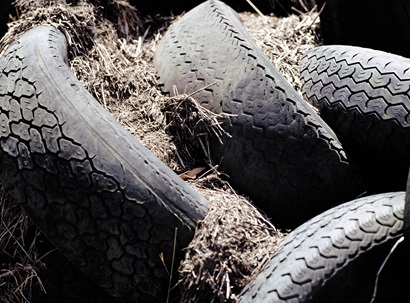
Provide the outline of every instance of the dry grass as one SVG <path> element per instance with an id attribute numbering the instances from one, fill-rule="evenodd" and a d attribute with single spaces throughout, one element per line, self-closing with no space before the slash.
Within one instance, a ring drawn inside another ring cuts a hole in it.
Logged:
<path id="1" fill-rule="evenodd" d="M 301 87 L 299 75 L 299 57 L 315 45 L 318 45 L 320 41 L 319 20 L 319 15 L 314 8 L 312 11 L 298 15 L 295 14 L 285 18 L 267 17 L 268 16 L 255 18 L 255 15 L 251 13 L 241 13 L 241 20 L 257 44 L 264 52 L 276 67 L 294 87 L 297 91 L 301 92 Z"/>
<path id="2" fill-rule="evenodd" d="M 200 223 L 196 234 L 186 251 L 186 256 L 179 268 L 180 276 L 179 284 L 182 291 L 182 297 L 180 302 L 235 302 L 240 291 L 267 263 L 276 249 L 278 242 L 285 236 L 271 224 L 262 213 L 257 210 L 252 204 L 243 197 L 236 195 L 229 185 L 220 181 L 215 175 L 212 174 L 197 181 L 193 186 L 210 200 L 210 209 L 205 219 Z"/>
<path id="3" fill-rule="evenodd" d="M 41 281 L 38 277 L 38 271 L 43 269 L 44 265 L 41 260 L 41 256 L 37 254 L 36 247 L 37 239 L 40 233 L 27 216 L 15 202 L 2 189 L 0 192 L 0 245 L 1 249 L 0 254 L 0 294 L 1 302 L 30 302 L 32 289 L 36 287 L 44 291 Z"/>
<path id="4" fill-rule="evenodd" d="M 186 181 L 211 201 L 208 216 L 198 225 L 196 236 L 186 251 L 186 259 L 179 265 L 181 302 L 235 302 L 240 289 L 260 271 L 273 254 L 284 233 L 276 229 L 252 204 L 246 197 L 240 196 L 217 174 L 209 153 L 209 136 L 220 136 L 222 131 L 218 123 L 219 117 L 208 112 L 197 104 L 191 96 L 182 95 L 172 98 L 164 97 L 156 86 L 156 77 L 152 62 L 156 44 L 174 18 L 170 16 L 140 16 L 126 1 L 114 0 L 71 1 L 71 6 L 63 0 L 18 0 L 19 18 L 10 24 L 10 30 L 0 42 L 0 49 L 4 49 L 22 33 L 39 24 L 51 24 L 65 31 L 70 40 L 70 63 L 73 71 L 87 89 L 126 128 L 159 158 L 178 174 L 202 165 L 206 167 L 206 172 Z M 36 238 L 39 232 L 8 195 L 4 193 L 1 198 L 0 261 L 0 295 L 7 302 L 29 302 L 33 287 L 41 288 L 41 282 L 36 272 L 44 270 L 41 258 L 36 251 Z M 319 43 L 317 32 L 319 23 L 317 12 L 313 11 L 280 19 L 273 16 L 260 16 L 255 13 L 241 13 L 240 17 L 257 43 L 296 89 L 300 88 L 298 73 L 298 57 L 309 48 Z M 32 235 L 28 243 L 26 236 Z"/>

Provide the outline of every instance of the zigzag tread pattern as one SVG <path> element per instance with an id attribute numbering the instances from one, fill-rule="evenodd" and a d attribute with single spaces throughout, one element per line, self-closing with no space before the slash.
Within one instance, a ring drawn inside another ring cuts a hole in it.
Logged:
<path id="1" fill-rule="evenodd" d="M 355 107 L 362 114 L 374 114 L 381 120 L 392 120 L 404 128 L 410 128 L 410 59 L 378 51 L 355 47 L 341 46 L 322 46 L 309 51 L 301 60 L 301 75 L 303 92 L 309 100 L 317 99 L 314 105 L 320 109 L 326 106 L 333 106 L 337 104 L 347 111 Z"/>
<path id="2" fill-rule="evenodd" d="M 269 263 L 258 276 L 245 287 L 238 302 L 242 303 L 249 302 L 308 302 L 323 285 L 338 273 L 343 271 L 349 263 L 354 262 L 358 257 L 387 242 L 393 243 L 395 239 L 402 235 L 405 192 L 395 192 L 375 195 L 354 200 L 330 209 L 307 222 L 293 231 L 280 243 L 277 251 Z"/>
<path id="3" fill-rule="evenodd" d="M 187 185 L 125 130 L 82 86 L 65 64 L 64 57 L 67 47 L 64 35 L 52 27 L 41 26 L 26 33 L 0 57 L 0 178 L 3 184 L 48 238 L 60 250 L 92 280 L 113 296 L 123 300 L 147 300 L 151 302 L 163 302 L 167 295 L 168 277 L 159 255 L 163 253 L 167 263 L 171 264 L 176 229 L 178 230 L 176 246 L 180 249 L 184 248 L 192 238 L 197 221 L 205 216 L 207 209 L 207 201 Z M 177 250 L 177 258 L 182 258 L 182 251 Z"/>
<path id="4" fill-rule="evenodd" d="M 357 47 L 332 45 L 316 47 L 305 54 L 301 60 L 301 76 L 303 96 L 319 109 L 320 115 L 332 128 L 338 136 L 351 158 L 360 168 L 371 187 L 384 191 L 401 190 L 405 188 L 408 167 L 410 163 L 410 59 L 379 51 Z"/>
<path id="5" fill-rule="evenodd" d="M 302 208 L 299 204 L 302 196 L 307 200 L 314 199 L 317 206 L 324 202 L 320 196 L 320 188 L 326 187 L 323 182 L 338 191 L 337 187 L 357 189 L 356 185 L 344 187 L 342 180 L 355 180 L 343 149 L 333 132 L 285 80 L 256 45 L 246 31 L 233 10 L 219 1 L 209 0 L 187 13 L 170 27 L 158 45 L 154 59 L 159 78 L 159 83 L 164 93 L 173 94 L 175 86 L 179 93 L 190 93 L 202 105 L 211 111 L 230 115 L 223 125 L 232 138 L 224 138 L 223 146 L 212 146 L 217 162 L 222 160 L 222 167 L 229 176 L 232 183 L 242 192 L 248 195 L 268 213 L 274 213 L 279 209 L 288 209 L 286 220 L 295 220 Z M 303 174 L 303 166 L 308 163 L 314 163 L 318 166 L 336 168 L 333 172 L 310 170 L 311 175 Z M 325 162 L 334 164 L 326 166 Z"/>

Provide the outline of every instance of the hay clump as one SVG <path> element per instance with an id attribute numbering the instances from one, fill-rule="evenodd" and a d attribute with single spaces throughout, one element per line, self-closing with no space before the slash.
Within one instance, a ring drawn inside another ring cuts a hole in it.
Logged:
<path id="1" fill-rule="evenodd" d="M 274 253 L 279 242 L 285 237 L 286 233 L 276 229 L 259 210 L 254 207 L 245 197 L 236 194 L 234 190 L 217 175 L 213 174 L 199 180 L 191 185 L 201 192 L 204 196 L 209 198 L 210 208 L 207 216 L 200 224 L 193 240 L 186 251 L 186 256 L 180 267 L 180 278 L 179 285 L 182 290 L 181 302 L 236 302 L 241 289 L 261 271 Z M 299 77 L 299 57 L 309 49 L 320 44 L 318 11 L 312 10 L 307 13 L 281 18 L 273 16 L 260 16 L 253 13 L 241 13 L 240 18 L 257 44 L 296 90 L 300 93 L 301 89 Z"/>
<path id="2" fill-rule="evenodd" d="M 301 85 L 299 73 L 300 61 L 300 57 L 310 49 L 321 44 L 322 40 L 320 33 L 320 24 L 319 13 L 315 8 L 303 14 L 292 14 L 285 18 L 278 18 L 274 16 L 265 16 L 256 18 L 255 14 L 249 13 L 244 13 L 240 14 L 240 18 L 243 23 L 256 43 L 290 84 L 301 94 Z"/>
<path id="3" fill-rule="evenodd" d="M 164 97 L 157 87 L 155 70 L 152 61 L 156 44 L 174 17 L 170 16 L 140 16 L 126 1 L 112 0 L 67 1 L 59 0 L 17 0 L 21 16 L 12 23 L 9 31 L 0 43 L 3 49 L 29 28 L 42 24 L 51 24 L 65 32 L 70 41 L 70 66 L 74 73 L 93 96 L 125 127 L 160 159 L 176 172 L 181 173 L 203 164 L 209 169 L 197 177 L 189 179 L 189 184 L 210 200 L 210 212 L 199 225 L 194 239 L 186 251 L 186 257 L 179 267 L 180 280 L 177 285 L 181 290 L 181 301 L 189 302 L 235 302 L 242 287 L 261 270 L 272 255 L 278 242 L 284 235 L 273 227 L 262 213 L 252 206 L 248 199 L 237 194 L 216 171 L 209 150 L 209 140 L 222 134 L 219 124 L 221 117 L 210 114 L 198 105 L 192 96 L 181 95 L 174 98 Z M 297 55 L 315 43 L 314 32 L 317 22 L 311 27 L 307 21 L 303 23 L 304 17 L 314 19 L 316 13 L 312 12 L 304 16 L 281 18 L 245 13 L 239 15 L 258 44 L 297 89 L 298 73 Z M 25 283 L 25 276 L 13 285 L 8 279 L 9 293 L 13 292 L 21 299 L 8 302 L 26 302 L 24 298 L 29 298 L 33 288 L 41 288 L 41 280 L 36 278 L 29 266 L 37 271 L 44 271 L 44 264 L 38 262 L 41 258 L 36 251 L 36 241 L 29 250 L 30 258 L 24 258 L 25 253 L 17 244 L 12 247 L 19 252 L 10 264 L 4 267 L 6 273 L 19 268 L 34 277 L 31 284 Z M 30 220 L 22 214 L 19 227 L 23 235 L 33 233 L 29 225 Z M 5 223 L 12 218 L 9 207 L 1 210 Z M 12 236 L 5 233 L 1 241 L 9 241 Z M 282 59 L 275 62 L 278 55 Z M 294 31 L 299 25 L 299 32 Z"/>
<path id="4" fill-rule="evenodd" d="M 127 1 L 119 0 L 14 0 L 14 6 L 17 12 L 15 16 L 11 18 L 15 20 L 9 24 L 9 30 L 2 39 L 2 49 L 7 45 L 11 43 L 29 29 L 39 25 L 45 24 L 54 26 L 65 32 L 71 43 L 71 51 L 75 52 L 74 55 L 86 51 L 93 46 L 95 40 L 100 33 L 99 29 L 104 30 L 104 24 L 115 24 L 117 32 L 121 38 L 126 38 L 132 35 L 137 36 L 139 35 L 138 31 L 141 27 L 141 23 L 138 15 L 135 9 Z"/>
<path id="5" fill-rule="evenodd" d="M 118 58 L 118 62 L 122 62 L 118 55 L 119 41 L 129 41 L 134 37 L 138 37 L 141 24 L 137 12 L 125 1 L 112 0 L 103 2 L 107 5 L 101 6 L 102 1 L 73 1 L 17 0 L 15 4 L 17 17 L 9 25 L 9 30 L 0 42 L 0 50 L 4 50 L 29 29 L 39 25 L 52 25 L 64 32 L 69 42 L 69 56 L 72 69 L 91 93 L 101 101 L 104 97 L 104 91 L 102 85 L 98 86 L 99 82 L 91 79 L 100 79 L 116 84 L 106 90 L 118 92 L 117 97 L 121 98 L 136 87 L 130 86 L 128 82 L 106 77 L 110 73 L 122 79 L 127 79 L 124 74 L 118 74 L 118 69 L 113 73 L 108 68 L 118 63 L 106 64 L 107 54 L 110 60 Z M 55 293 L 59 290 L 47 289 L 47 282 L 41 279 L 48 275 L 50 265 L 43 262 L 46 255 L 59 254 L 54 248 L 44 251 L 50 245 L 42 234 L 12 198 L 1 187 L 0 214 L 0 245 L 1 249 L 0 256 L 0 297 L 2 302 L 29 302 L 36 299 L 40 301 L 44 293 Z M 76 289 L 72 289 L 70 293 L 61 293 L 59 298 L 72 296 Z M 93 66 L 87 70 L 75 67 L 76 63 L 80 65 Z M 60 275 L 61 282 L 50 281 L 51 285 L 66 283 Z M 76 276 L 74 280 L 84 281 L 83 276 Z M 70 266 L 61 263 L 60 266 L 71 270 Z M 88 56 L 95 53 L 102 54 L 101 56 Z M 87 73 L 94 70 L 98 72 Z M 129 85 L 130 88 L 122 90 Z"/>
<path id="6" fill-rule="evenodd" d="M 0 254 L 0 294 L 1 302 L 30 302 L 31 298 L 31 290 L 38 288 L 44 290 L 41 280 L 38 275 L 38 272 L 44 269 L 44 264 L 41 259 L 42 256 L 37 253 L 36 245 L 41 233 L 16 203 L 6 194 L 4 190 L 0 190 L 0 245 L 1 249 Z"/>
<path id="7" fill-rule="evenodd" d="M 230 136 L 224 130 L 221 125 L 227 116 L 226 114 L 216 114 L 208 110 L 202 106 L 190 95 L 181 94 L 183 95 L 176 94 L 176 97 L 166 98 L 162 106 L 162 112 L 164 113 L 167 123 L 165 129 L 172 137 L 175 143 L 178 147 L 175 151 L 178 161 L 182 169 L 186 169 L 204 165 L 209 168 L 216 169 L 210 150 L 210 141 L 216 141 L 222 145 L 222 136 Z"/>
<path id="8" fill-rule="evenodd" d="M 186 250 L 186 256 L 179 269 L 180 275 L 179 285 L 182 290 L 181 302 L 185 303 L 204 302 L 234 302 L 238 299 L 238 295 L 244 286 L 263 269 L 274 253 L 279 241 L 285 236 L 271 224 L 262 213 L 257 210 L 246 198 L 239 196 L 226 184 L 220 188 L 215 188 L 211 196 L 209 190 L 209 184 L 215 184 L 215 175 L 211 174 L 193 186 L 209 198 L 210 208 L 206 218 L 199 225 L 194 239 Z"/>

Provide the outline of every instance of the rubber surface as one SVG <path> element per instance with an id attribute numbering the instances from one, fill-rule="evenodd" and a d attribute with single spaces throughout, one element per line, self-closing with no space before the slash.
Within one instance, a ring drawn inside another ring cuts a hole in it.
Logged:
<path id="1" fill-rule="evenodd" d="M 301 60 L 301 78 L 303 95 L 315 106 L 319 108 L 321 117 L 330 125 L 340 139 L 346 151 L 361 171 L 362 176 L 370 192 L 377 193 L 389 191 L 405 191 L 410 162 L 410 59 L 374 50 L 348 46 L 321 46 L 308 51 Z"/>
<path id="2" fill-rule="evenodd" d="M 30 296 L 26 295 L 29 303 L 118 303 L 123 303 L 120 299 L 117 300 L 109 295 L 93 282 L 88 279 L 82 271 L 65 257 L 60 251 L 55 249 L 55 246 L 48 241 L 42 233 L 36 244 L 36 250 L 44 265 L 37 273 L 41 281 L 44 291 L 35 284 L 30 291 Z"/>
<path id="3" fill-rule="evenodd" d="M 207 211 L 207 200 L 193 190 L 122 127 L 84 88 L 67 66 L 67 40 L 61 32 L 49 26 L 41 26 L 28 31 L 0 57 L 0 180 L 50 240 L 58 248 L 91 279 L 113 296 L 130 301 L 164 302 L 167 295 L 169 278 L 166 270 L 160 259 L 160 254 L 164 254 L 165 263 L 169 271 L 174 247 L 175 229 L 177 229 L 175 265 L 181 259 L 182 250 L 192 238 L 198 221 L 204 218 Z"/>
<path id="4" fill-rule="evenodd" d="M 242 293 L 238 303 L 255 302 L 290 302 L 294 303 L 311 302 L 370 302 L 376 277 L 376 273 L 389 251 L 384 248 L 391 248 L 402 234 L 405 192 L 394 192 L 369 196 L 348 202 L 328 210 L 302 225 L 293 231 L 279 244 L 277 252 L 262 272 L 246 286 Z M 326 296 L 321 297 L 320 293 L 326 285 L 338 276 L 344 275 L 344 279 L 340 279 L 343 283 L 334 285 Z M 353 270 L 360 259 L 366 265 L 366 269 L 353 275 L 344 273 L 349 266 Z M 365 297 L 356 297 L 348 292 L 351 290 L 342 284 L 359 284 L 358 294 L 365 292 Z M 367 256 L 379 248 L 385 249 L 377 251 L 379 258 L 374 259 Z M 370 269 L 372 276 L 364 280 Z M 390 292 L 390 298 L 395 297 Z"/>
<path id="5" fill-rule="evenodd" d="M 227 173 L 233 186 L 242 193 L 250 196 L 251 200 L 270 216 L 277 227 L 292 228 L 330 207 L 357 197 L 361 192 L 360 185 L 338 140 L 332 131 L 283 77 L 256 45 L 239 20 L 237 14 L 229 7 L 219 1 L 206 1 L 189 12 L 171 26 L 157 46 L 154 58 L 154 64 L 159 76 L 159 84 L 164 93 L 174 95 L 174 85 L 180 93 L 191 94 L 203 106 L 216 113 L 225 113 L 231 116 L 225 120 L 224 128 L 232 137 L 224 136 L 222 145 L 217 142 L 210 147 L 217 162 L 221 161 L 221 169 Z"/>

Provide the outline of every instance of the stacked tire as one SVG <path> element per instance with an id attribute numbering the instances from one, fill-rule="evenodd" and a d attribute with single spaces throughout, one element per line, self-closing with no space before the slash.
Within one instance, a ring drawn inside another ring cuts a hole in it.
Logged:
<path id="1" fill-rule="evenodd" d="M 378 267 L 403 234 L 403 224 L 408 231 L 408 195 L 405 191 L 409 169 L 409 123 L 410 63 L 408 59 L 368 49 L 342 46 L 323 46 L 311 50 L 302 59 L 303 96 L 299 95 L 277 70 L 252 40 L 233 9 L 218 0 L 208 0 L 192 9 L 170 27 L 158 45 L 154 60 L 162 91 L 170 96 L 176 91 L 191 94 L 201 105 L 223 117 L 221 122 L 225 132 L 222 143 L 215 139 L 212 143 L 212 155 L 235 189 L 246 195 L 269 216 L 278 228 L 295 228 L 284 240 L 267 266 L 242 292 L 239 302 L 327 302 L 364 302 L 371 298 Z M 42 26 L 28 31 L 0 56 L 0 180 L 53 244 L 90 279 L 115 298 L 126 301 L 164 302 L 168 294 L 169 277 L 164 266 L 182 258 L 182 250 L 192 238 L 198 221 L 206 215 L 208 204 L 205 198 L 193 190 L 126 131 L 82 86 L 67 67 L 67 41 L 63 33 L 54 27 Z M 348 292 L 334 292 L 335 286 L 347 280 Z M 388 287 L 405 287 L 394 280 Z M 395 299 L 393 294 L 379 300 Z M 319 108 L 318 115 L 312 106 Z"/>
<path id="2" fill-rule="evenodd" d="M 216 113 L 227 115 L 223 125 L 227 134 L 222 145 L 213 144 L 213 155 L 223 171 L 229 175 L 229 180 L 240 192 L 248 194 L 255 204 L 269 215 L 275 225 L 298 227 L 286 237 L 265 269 L 243 291 L 238 302 L 369 302 L 373 296 L 378 273 L 389 253 L 402 239 L 407 176 L 409 171 L 408 132 L 409 113 L 407 73 L 410 69 L 407 60 L 398 56 L 352 47 L 335 46 L 319 47 L 306 54 L 302 60 L 303 97 L 319 110 L 319 115 L 314 114 L 302 97 L 293 90 L 252 41 L 233 11 L 221 2 L 209 0 L 186 14 L 169 29 L 158 46 L 154 61 L 163 92 L 170 95 L 176 91 L 192 94 L 201 105 Z M 378 289 L 377 302 L 385 302 L 401 298 L 403 283 L 389 276 Z M 326 156 L 336 151 L 332 142 L 337 144 L 338 161 Z M 399 250 L 392 262 L 398 268 L 397 262 L 404 254 Z M 313 149 L 301 137 L 307 138 L 311 144 L 321 148 Z M 308 129 L 313 126 L 317 132 L 314 136 Z M 324 137 L 331 138 L 327 145 L 323 144 Z M 338 188 L 344 195 L 335 198 Z M 315 173 L 316 167 L 326 178 Z M 342 285 L 344 291 L 334 291 Z M 310 186 L 310 192 L 305 190 L 304 185 Z M 345 183 L 347 179 L 354 182 L 349 185 Z"/>
<path id="3" fill-rule="evenodd" d="M 269 216 L 278 228 L 293 228 L 325 210 L 331 207 L 357 197 L 364 191 L 355 169 L 334 132 L 315 111 L 294 89 L 284 78 L 257 46 L 239 20 L 235 11 L 220 1 L 210 0 L 203 3 L 187 13 L 170 27 L 158 45 L 153 61 L 159 77 L 159 84 L 164 94 L 173 95 L 175 91 L 191 94 L 203 106 L 214 113 L 224 115 L 223 126 L 226 133 L 220 144 L 216 139 L 210 147 L 215 161 L 229 178 L 229 182 L 242 194 L 249 196 L 252 201 Z"/>
<path id="4" fill-rule="evenodd" d="M 29 30 L 2 54 L 0 62 L 0 178 L 2 183 L 53 244 L 90 279 L 113 297 L 123 300 L 145 300 L 151 302 L 164 302 L 168 295 L 169 276 L 164 265 L 181 260 L 183 255 L 182 249 L 186 247 L 194 235 L 197 222 L 205 217 L 208 205 L 207 200 L 189 186 L 139 142 L 106 111 L 77 80 L 67 65 L 67 40 L 62 32 L 52 26 L 40 26 Z"/>

